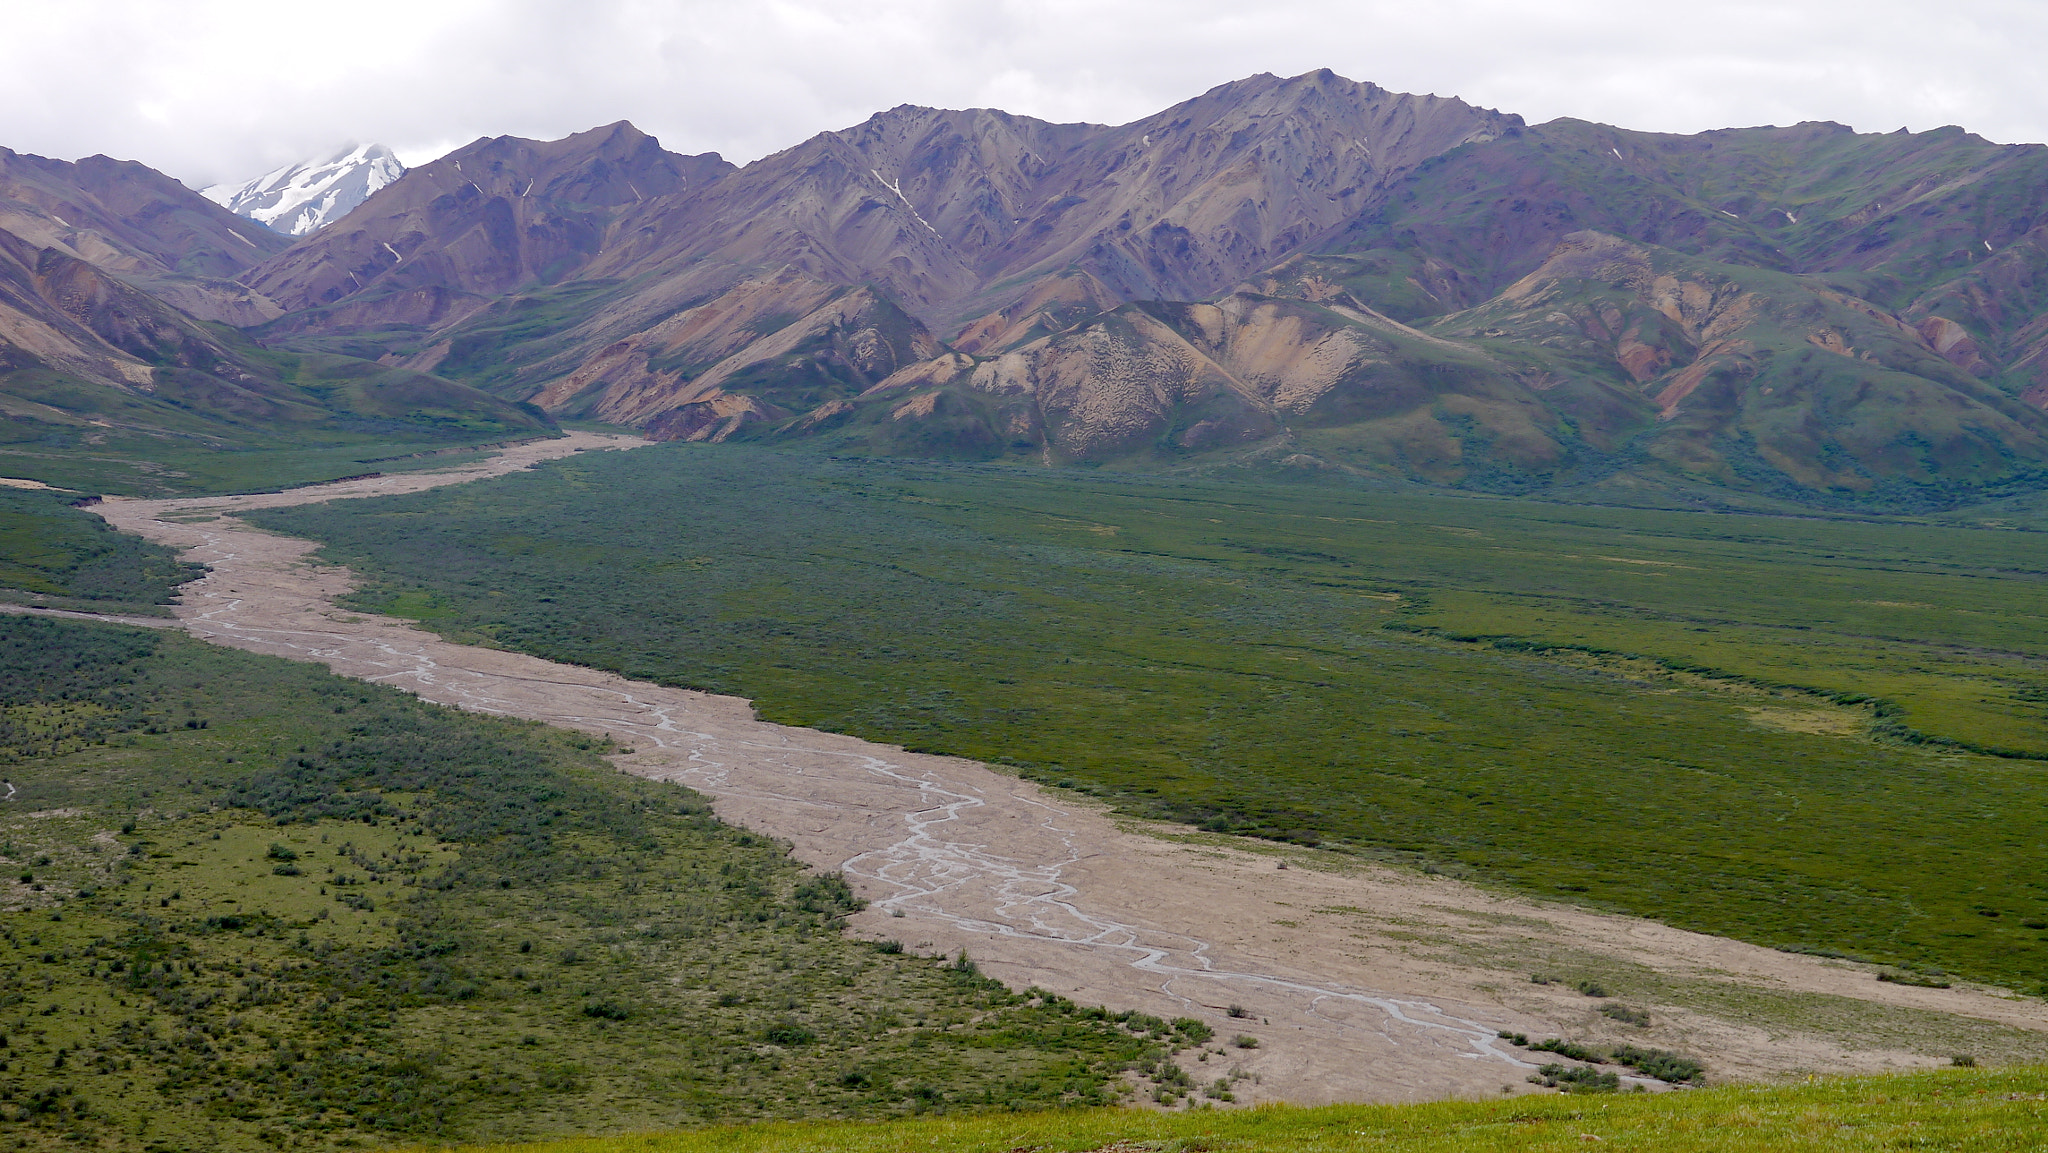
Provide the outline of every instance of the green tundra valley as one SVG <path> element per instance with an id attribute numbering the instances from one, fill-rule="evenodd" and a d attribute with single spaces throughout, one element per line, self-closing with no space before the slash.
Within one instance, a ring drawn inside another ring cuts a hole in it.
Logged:
<path id="1" fill-rule="evenodd" d="M 984 13 L 919 49 L 899 41 L 932 13 L 542 3 L 413 9 L 397 39 L 371 6 L 313 30 L 299 13 L 22 20 L 22 65 L 0 81 L 0 135 L 77 159 L 0 151 L 0 1151 L 531 1150 L 542 1153 L 1470 1150 L 2048 1149 L 2048 149 L 2018 110 L 1991 135 L 1917 120 L 1662 131 L 1521 114 L 1312 70 L 1289 76 L 1003 65 L 1061 24 L 1113 41 L 1129 9 Z M 1629 68 L 1571 13 L 1458 12 L 1476 43 L 1519 27 L 1550 78 L 1610 96 L 1653 68 L 1644 121 L 1801 107 L 1844 77 L 1945 110 L 2034 52 L 2028 15 L 1967 1 L 1941 25 L 1885 2 L 1868 19 L 1775 13 L 1812 88 L 1764 105 L 1702 102 L 1697 52 L 1768 68 L 1753 15 L 1628 13 Z M 1338 47 L 1356 26 L 1419 59 L 1391 18 L 1293 0 L 1268 14 L 1146 16 L 1148 60 L 1313 14 Z M 1056 90 L 1103 122 L 905 103 L 837 128 L 876 93 L 949 92 L 937 60 L 980 79 L 954 103 Z M 711 101 L 644 86 L 790 49 Z M 1914 33 L 1910 68 L 1842 63 L 1890 18 Z M 132 160 L 82 153 L 133 113 Z M 15 89 L 66 60 L 63 102 Z M 232 82 L 235 127 L 190 102 Z M 797 50 L 809 35 L 844 43 L 830 68 Z M 844 92 L 855 58 L 896 74 Z"/>

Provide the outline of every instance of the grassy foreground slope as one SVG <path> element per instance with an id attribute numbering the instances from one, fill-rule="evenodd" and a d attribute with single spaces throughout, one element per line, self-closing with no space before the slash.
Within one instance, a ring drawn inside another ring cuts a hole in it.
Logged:
<path id="1" fill-rule="evenodd" d="M 1658 1153 L 1794 1153 L 1898 1148 L 2012 1152 L 2048 1149 L 2048 1073 L 2036 1068 L 1997 1071 L 1955 1070 L 1899 1076 L 1828 1080 L 1774 1088 L 1738 1087 L 1620 1098 L 1541 1098 L 1387 1106 L 1277 1107 L 1177 1115 L 1104 1110 L 897 1121 L 876 1125 L 833 1123 L 766 1124 L 683 1133 L 579 1140 L 516 1147 L 519 1153 L 872 1153 L 910 1149 L 943 1150 L 947 1153 L 1071 1153 L 1145 1150 L 1157 1153 L 1306 1153 L 1365 1149 L 1420 1153 L 1583 1149 L 1596 1142 Z M 491 1153 L 513 1153 L 514 1147 L 496 1146 Z"/>
<path id="2" fill-rule="evenodd" d="M 2048 768 L 2048 590 L 2038 534 L 1215 485 L 983 467 L 826 460 L 737 448 L 675 446 L 548 465 L 515 477 L 421 496 L 262 513 L 259 524 L 329 542 L 328 555 L 373 578 L 359 605 L 417 618 L 446 633 L 665 682 L 750 695 L 767 717 L 1003 763 L 1040 780 L 1092 790 L 1130 811 L 1263 836 L 1366 848 L 1753 941 L 1958 971 L 2036 991 L 2048 977 Z"/>
<path id="3" fill-rule="evenodd" d="M 0 772 L 16 789 L 0 820 L 0 1136 L 14 1148 L 184 1151 L 389 1145 L 404 1140 L 504 1140 L 778 1117 L 857 1117 L 1114 1101 L 1122 1072 L 1188 1043 L 1184 1028 L 1009 991 L 960 964 L 878 949 L 843 937 L 837 918 L 856 904 L 838 878 L 807 873 L 772 842 L 720 824 L 689 790 L 621 776 L 579 735 L 457 712 L 299 664 L 214 648 L 179 634 L 10 616 L 0 621 Z"/>

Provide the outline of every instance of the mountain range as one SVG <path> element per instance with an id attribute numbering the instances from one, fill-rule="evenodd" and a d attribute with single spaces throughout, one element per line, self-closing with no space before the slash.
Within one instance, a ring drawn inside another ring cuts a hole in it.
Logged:
<path id="1" fill-rule="evenodd" d="M 1540 125 L 1450 98 L 1401 94 L 1324 72 L 1236 81 L 1129 125 L 1054 124 L 1001 111 L 898 107 L 747 165 L 673 153 L 625 122 L 551 141 L 484 138 L 376 188 L 356 209 L 291 243 L 159 178 L 163 205 L 107 209 L 104 250 L 15 205 L 18 167 L 81 182 L 112 163 L 0 159 L 0 224 L 33 260 L 58 251 L 160 305 L 272 352 L 373 364 L 563 417 L 631 424 L 663 439 L 768 439 L 833 451 L 1527 491 L 1704 494 L 1826 503 L 1939 504 L 2048 482 L 2048 220 L 2048 147 L 1996 145 L 1957 128 L 1872 135 L 1821 122 L 1669 136 L 1563 119 Z M 11 358 L 80 366 L 12 342 Z"/>

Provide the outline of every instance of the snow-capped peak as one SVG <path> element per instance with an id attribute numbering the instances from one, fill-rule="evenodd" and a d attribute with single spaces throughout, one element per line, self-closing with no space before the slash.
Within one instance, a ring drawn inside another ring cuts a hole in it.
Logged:
<path id="1" fill-rule="evenodd" d="M 237 214 L 289 236 L 305 236 L 340 218 L 380 189 L 398 179 L 406 171 L 393 153 L 381 144 L 351 145 L 330 157 L 289 165 L 244 183 L 217 185 L 203 189 L 201 194 Z"/>

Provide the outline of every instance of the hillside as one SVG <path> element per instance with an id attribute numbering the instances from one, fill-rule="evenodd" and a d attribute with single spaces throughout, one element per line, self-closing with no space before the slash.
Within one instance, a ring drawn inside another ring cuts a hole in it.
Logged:
<path id="1" fill-rule="evenodd" d="M 775 842 L 717 822 L 697 794 L 615 773 L 590 737 L 423 704 L 403 693 L 290 662 L 223 650 L 174 632 L 0 617 L 0 759 L 15 793 L 0 815 L 0 854 L 10 869 L 0 913 L 0 1116 L 15 1147 L 216 1150 L 387 1147 L 400 1143 L 501 1140 L 771 1117 L 860 1117 L 1103 1103 L 1119 1095 L 1124 1064 L 1156 1061 L 1190 1041 L 1169 1022 L 1090 1011 L 1045 993 L 1012 993 L 963 962 L 874 947 L 838 931 L 858 902 L 838 877 L 806 872 Z"/>

